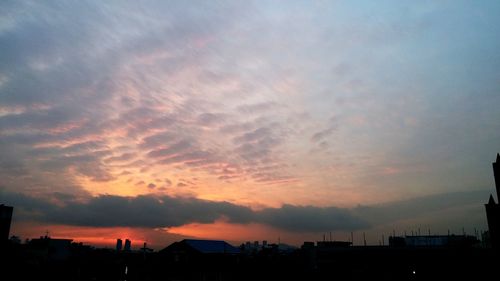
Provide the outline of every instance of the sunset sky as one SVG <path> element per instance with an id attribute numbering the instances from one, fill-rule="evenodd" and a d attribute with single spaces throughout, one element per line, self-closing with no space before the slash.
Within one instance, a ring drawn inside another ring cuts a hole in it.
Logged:
<path id="1" fill-rule="evenodd" d="M 54 237 L 66 237 L 96 245 L 112 245 L 117 238 L 130 238 L 135 247 L 146 241 L 158 249 L 186 237 L 227 240 L 236 245 L 247 240 L 264 240 L 299 245 L 305 240 L 322 240 L 323 234 L 333 232 L 334 239 L 348 240 L 353 230 L 355 243 L 361 243 L 364 231 L 370 244 L 379 244 L 381 235 L 417 231 L 438 233 L 487 230 L 484 204 L 495 189 L 491 164 L 500 150 L 500 1 L 246 1 L 103 1 L 1 1 L 0 6 L 0 203 L 15 206 L 11 232 L 24 240 L 49 233 Z"/>

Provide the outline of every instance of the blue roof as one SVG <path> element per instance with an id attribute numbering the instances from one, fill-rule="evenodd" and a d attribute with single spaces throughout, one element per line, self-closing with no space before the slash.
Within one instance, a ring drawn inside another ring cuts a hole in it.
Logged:
<path id="1" fill-rule="evenodd" d="M 202 240 L 186 239 L 182 241 L 201 253 L 215 253 L 220 254 L 224 253 L 229 254 L 236 254 L 240 253 L 240 250 L 224 241 L 212 240 Z"/>

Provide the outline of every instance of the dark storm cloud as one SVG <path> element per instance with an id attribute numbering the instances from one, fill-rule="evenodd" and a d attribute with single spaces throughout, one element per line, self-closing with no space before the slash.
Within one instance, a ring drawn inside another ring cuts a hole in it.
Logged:
<path id="1" fill-rule="evenodd" d="M 281 208 L 275 208 L 265 209 L 259 213 L 259 215 L 261 222 L 275 227 L 293 232 L 318 232 L 330 230 L 355 230 L 370 227 L 367 222 L 352 214 L 351 210 L 334 207 L 324 207 L 283 205 Z"/>
<path id="2" fill-rule="evenodd" d="M 396 221 L 398 220 L 410 218 L 429 213 L 455 208 L 461 208 L 470 205 L 480 206 L 484 204 L 489 192 L 481 189 L 476 191 L 457 192 L 438 194 L 415 198 L 384 204 L 365 206 L 359 206 L 353 209 L 353 214 L 367 219 L 375 225 L 379 225 Z"/>
<path id="3" fill-rule="evenodd" d="M 173 227 L 195 222 L 202 223 L 211 223 L 222 217 L 226 217 L 232 222 L 246 223 L 251 221 L 253 215 L 251 209 L 224 202 L 214 202 L 191 198 L 178 198 L 166 196 L 147 196 L 125 197 L 106 195 L 90 198 L 84 203 L 74 201 L 60 207 L 51 204 L 45 200 L 14 193 L 2 193 L 3 201 L 18 208 L 36 213 L 35 215 L 24 217 L 25 220 L 34 219 L 53 223 L 73 225 L 105 227 L 119 226 L 142 227 Z"/>
<path id="4" fill-rule="evenodd" d="M 352 208 L 300 206 L 286 204 L 279 208 L 267 208 L 257 211 L 231 203 L 210 201 L 193 198 L 185 198 L 165 196 L 142 195 L 135 197 L 125 197 L 106 195 L 77 200 L 75 196 L 58 193 L 54 196 L 39 198 L 32 197 L 18 193 L 10 193 L 5 191 L 0 193 L 3 203 L 14 206 L 21 213 L 16 219 L 29 221 L 36 220 L 60 224 L 103 227 L 123 226 L 136 227 L 168 227 L 179 226 L 191 223 L 212 223 L 221 218 L 226 218 L 232 223 L 261 223 L 292 232 L 318 232 L 334 230 L 341 230 L 346 231 L 360 229 L 367 229 L 373 226 L 421 216 L 436 211 L 441 211 L 466 205 L 483 203 L 487 191 L 462 192 L 434 195 L 386 204 Z M 54 204 L 50 200 L 57 199 L 58 204 Z"/>

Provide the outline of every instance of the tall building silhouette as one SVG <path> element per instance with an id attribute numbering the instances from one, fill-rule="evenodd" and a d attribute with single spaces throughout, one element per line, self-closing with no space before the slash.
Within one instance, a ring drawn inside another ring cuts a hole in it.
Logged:
<path id="1" fill-rule="evenodd" d="M 493 248 L 500 249 L 500 204 L 496 203 L 494 198 L 492 194 L 490 194 L 489 200 L 487 204 L 485 204 L 488 225 L 491 243 Z M 493 163 L 493 167 L 497 197 L 497 201 L 500 195 L 500 154 L 497 153 L 496 162 Z"/>
<path id="2" fill-rule="evenodd" d="M 0 241 L 8 240 L 9 238 L 10 228 L 13 210 L 13 207 L 1 204 L 0 207 Z"/>
<path id="3" fill-rule="evenodd" d="M 128 239 L 125 240 L 124 251 L 131 251 L 131 241 Z"/>
<path id="4" fill-rule="evenodd" d="M 118 252 L 122 250 L 122 241 L 121 239 L 117 239 L 116 246 L 116 251 L 118 251 Z"/>

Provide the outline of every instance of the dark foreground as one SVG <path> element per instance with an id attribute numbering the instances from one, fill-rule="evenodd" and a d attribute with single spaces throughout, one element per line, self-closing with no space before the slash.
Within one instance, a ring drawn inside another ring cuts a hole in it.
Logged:
<path id="1" fill-rule="evenodd" d="M 60 255 L 55 254 L 46 249 L 37 249 L 18 244 L 5 244 L 1 246 L 0 280 L 159 280 L 316 280 L 489 280 L 497 280 L 500 257 L 496 251 L 484 248 L 455 248 L 365 247 L 332 248 L 324 250 L 304 248 L 286 253 L 279 252 L 272 249 L 252 254 L 212 254 L 180 253 L 118 252 L 111 250 L 95 249 L 77 244 L 73 245 L 70 252 Z"/>

